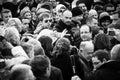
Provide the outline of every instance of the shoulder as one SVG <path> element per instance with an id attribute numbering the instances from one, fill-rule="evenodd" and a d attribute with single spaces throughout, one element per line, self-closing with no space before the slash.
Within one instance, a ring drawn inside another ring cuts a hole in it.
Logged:
<path id="1" fill-rule="evenodd" d="M 51 72 L 56 74 L 60 74 L 61 72 L 62 71 L 58 68 L 53 66 L 51 68 Z"/>

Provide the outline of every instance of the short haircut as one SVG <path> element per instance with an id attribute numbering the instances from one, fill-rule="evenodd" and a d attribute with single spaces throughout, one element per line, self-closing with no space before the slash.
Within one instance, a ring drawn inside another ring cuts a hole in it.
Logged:
<path id="1" fill-rule="evenodd" d="M 99 59 L 102 63 L 103 62 L 105 58 L 107 61 L 110 59 L 110 55 L 108 51 L 102 50 L 98 50 L 94 52 L 93 55 L 93 56 L 98 58 L 98 61 Z"/>
<path id="2" fill-rule="evenodd" d="M 32 68 L 33 74 L 36 76 L 34 77 L 44 76 L 46 73 L 46 71 L 50 64 L 50 60 L 47 56 L 43 55 L 38 55 L 36 56 L 31 60 L 30 64 Z"/>
<path id="3" fill-rule="evenodd" d="M 91 27 L 86 24 L 82 25 L 80 28 L 81 30 L 81 27 L 88 26 L 89 28 L 89 32 L 93 32 L 92 31 Z"/>
<path id="4" fill-rule="evenodd" d="M 120 50 L 120 44 L 115 45 L 112 49 L 110 54 L 111 56 L 111 60 L 120 61 L 120 52 L 119 54 Z"/>
<path id="5" fill-rule="evenodd" d="M 8 80 L 24 80 L 26 78 L 26 74 L 30 73 L 29 72 L 30 69 L 31 71 L 31 67 L 29 65 L 23 64 L 18 64 L 14 66 L 13 66 L 10 73 L 10 79 Z"/>
<path id="6" fill-rule="evenodd" d="M 3 17 L 3 14 L 6 13 L 11 13 L 11 10 L 7 9 L 3 9 L 1 12 L 1 17 Z"/>

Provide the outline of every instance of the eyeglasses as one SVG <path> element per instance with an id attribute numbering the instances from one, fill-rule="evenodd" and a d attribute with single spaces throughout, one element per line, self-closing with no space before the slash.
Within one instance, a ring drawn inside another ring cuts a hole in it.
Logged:
<path id="1" fill-rule="evenodd" d="M 46 23 L 51 22 L 52 22 L 52 19 L 46 19 L 44 22 Z"/>

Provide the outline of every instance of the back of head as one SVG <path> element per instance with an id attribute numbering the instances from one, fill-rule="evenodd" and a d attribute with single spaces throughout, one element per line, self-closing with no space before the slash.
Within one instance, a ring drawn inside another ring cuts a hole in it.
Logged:
<path id="1" fill-rule="evenodd" d="M 110 58 L 109 52 L 105 50 L 98 50 L 94 52 L 93 55 L 93 56 L 98 58 L 98 61 L 99 59 L 102 63 L 105 59 L 106 60 L 108 61 Z"/>
<path id="2" fill-rule="evenodd" d="M 67 53 L 70 49 L 70 41 L 66 38 L 62 38 L 60 39 L 56 42 L 55 46 L 58 51 L 64 51 L 62 52 L 67 51 Z"/>
<path id="3" fill-rule="evenodd" d="M 37 77 L 41 77 L 45 76 L 47 68 L 49 67 L 50 63 L 50 61 L 48 57 L 46 56 L 40 55 L 35 56 L 31 61 L 30 64 L 32 68 L 32 70 L 35 76 Z"/>
<path id="4" fill-rule="evenodd" d="M 25 80 L 27 78 L 31 80 L 35 80 L 33 79 L 35 78 L 31 70 L 31 67 L 28 65 L 22 64 L 18 64 L 14 66 L 13 66 L 11 70 L 10 76 L 10 80 Z"/>
<path id="5" fill-rule="evenodd" d="M 112 49 L 110 54 L 111 56 L 111 60 L 114 60 L 117 61 L 115 60 L 120 61 L 120 52 L 119 54 L 120 50 L 120 44 L 115 45 Z"/>
<path id="6" fill-rule="evenodd" d="M 53 49 L 52 40 L 49 36 L 42 36 L 37 40 L 39 40 L 44 50 L 46 55 L 49 56 L 50 56 Z"/>
<path id="7" fill-rule="evenodd" d="M 104 49 L 109 50 L 110 48 L 110 43 L 109 39 L 106 34 L 97 34 L 94 38 L 94 40 L 95 50 L 102 49 Z"/>
<path id="8" fill-rule="evenodd" d="M 27 43 L 32 44 L 34 47 L 34 55 L 45 55 L 44 50 L 41 45 L 41 44 L 38 40 L 34 39 L 30 39 Z"/>

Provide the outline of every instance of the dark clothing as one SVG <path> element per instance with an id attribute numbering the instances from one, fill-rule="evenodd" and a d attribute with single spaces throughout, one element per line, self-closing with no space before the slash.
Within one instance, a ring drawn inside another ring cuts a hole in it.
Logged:
<path id="1" fill-rule="evenodd" d="M 55 27 L 58 32 L 61 32 L 65 29 L 69 30 L 68 31 L 72 28 L 73 24 L 71 25 L 67 25 L 61 20 L 57 23 L 56 27 Z"/>
<path id="2" fill-rule="evenodd" d="M 97 34 L 94 38 L 94 42 L 95 50 L 94 48 L 95 51 L 101 49 L 105 50 L 103 49 L 105 49 L 109 51 L 110 49 L 110 43 L 111 45 L 108 35 L 104 34 Z"/>
<path id="3" fill-rule="evenodd" d="M 94 78 L 96 78 L 93 80 L 120 80 L 120 61 L 112 61 L 108 62 L 104 64 L 97 69 L 94 74 Z"/>
<path id="4" fill-rule="evenodd" d="M 56 67 L 61 69 L 63 75 L 63 79 L 66 80 L 71 80 L 71 78 L 73 75 L 73 73 L 70 59 L 69 55 L 66 53 L 62 53 L 62 54 L 57 56 L 52 62 L 52 65 Z"/>
<path id="5" fill-rule="evenodd" d="M 50 78 L 44 76 L 40 77 L 42 76 L 37 77 L 37 79 L 35 80 L 63 80 L 62 74 L 60 69 L 57 68 L 52 66 L 51 69 L 51 73 Z"/>
<path id="6" fill-rule="evenodd" d="M 75 63 L 75 68 L 76 72 L 77 73 L 73 74 L 72 64 L 70 59 L 70 55 L 66 54 L 68 53 L 64 53 L 62 54 L 57 56 L 56 59 L 55 58 L 52 64 L 57 67 L 61 69 L 63 75 L 63 79 L 66 80 L 71 80 L 71 78 L 73 75 L 77 75 L 82 79 L 84 79 L 84 73 L 82 64 L 79 60 L 79 57 L 76 55 L 74 55 Z"/>
<path id="7" fill-rule="evenodd" d="M 113 38 L 110 40 L 111 44 L 111 48 L 117 44 L 120 44 L 120 41 L 116 40 L 118 39 Z"/>
<path id="8" fill-rule="evenodd" d="M 52 66 L 51 71 L 50 80 L 63 80 L 63 78 L 62 73 L 60 69 Z"/>
<path id="9" fill-rule="evenodd" d="M 93 80 L 93 76 L 92 78 L 93 72 L 92 73 L 93 68 L 93 65 L 92 60 L 88 61 L 84 58 L 85 57 L 80 56 L 80 60 L 83 65 L 84 74 L 85 76 L 84 80 Z"/>
<path id="10" fill-rule="evenodd" d="M 80 37 L 80 33 L 79 28 L 78 29 L 72 21 L 70 25 L 66 25 L 61 19 L 56 26 L 57 27 L 55 27 L 58 32 L 62 32 L 65 28 L 66 29 L 69 31 L 66 33 L 71 35 L 69 36 L 64 36 L 69 39 L 71 43 L 71 45 L 76 46 L 78 49 L 81 41 L 82 41 Z"/>

